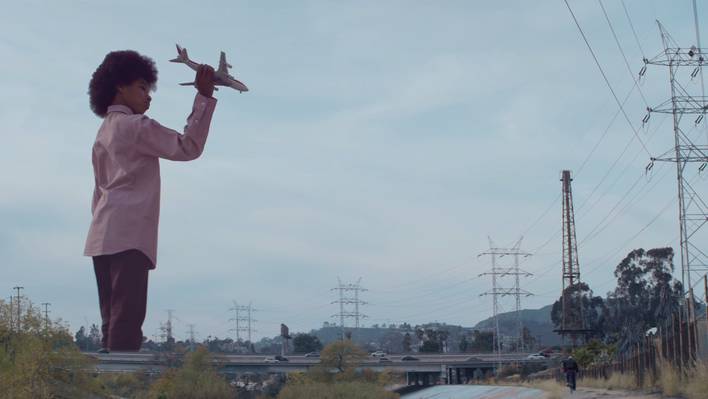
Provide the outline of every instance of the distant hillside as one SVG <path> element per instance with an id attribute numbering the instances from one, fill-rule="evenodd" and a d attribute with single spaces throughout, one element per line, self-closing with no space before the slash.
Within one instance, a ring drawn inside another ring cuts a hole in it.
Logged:
<path id="1" fill-rule="evenodd" d="M 551 320 L 551 313 L 552 305 L 548 305 L 542 308 L 533 310 L 525 309 L 520 312 L 523 325 L 528 328 L 532 336 L 538 340 L 540 337 L 540 343 L 545 346 L 560 345 L 562 342 L 561 336 L 553 332 L 554 327 Z M 516 318 L 516 312 L 507 312 L 498 315 L 501 333 L 503 335 L 515 336 L 517 331 Z M 494 318 L 490 317 L 477 323 L 473 328 L 483 330 L 494 329 Z"/>
<path id="2" fill-rule="evenodd" d="M 353 341 L 362 346 L 373 350 L 382 348 L 394 353 L 401 351 L 400 343 L 403 335 L 408 331 L 411 335 L 413 348 L 419 344 L 414 329 L 390 326 L 389 328 L 368 328 L 364 327 L 351 331 Z M 540 309 L 528 309 L 520 311 L 523 325 L 528 328 L 532 335 L 541 346 L 561 345 L 562 341 L 560 336 L 553 332 L 554 327 L 551 321 L 551 304 Z M 463 334 L 476 330 L 492 330 L 494 326 L 494 319 L 490 317 L 478 323 L 472 328 L 446 324 L 436 325 L 437 328 L 449 331 L 449 351 L 456 352 Z M 516 312 L 499 314 L 501 336 L 517 336 Z M 309 333 L 317 336 L 324 345 L 341 338 L 341 330 L 336 326 L 325 326 L 318 329 L 314 329 Z"/>

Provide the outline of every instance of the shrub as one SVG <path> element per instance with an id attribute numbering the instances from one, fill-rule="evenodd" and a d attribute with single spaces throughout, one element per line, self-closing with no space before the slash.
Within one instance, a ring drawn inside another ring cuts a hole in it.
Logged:
<path id="1" fill-rule="evenodd" d="M 400 396 L 395 393 L 386 391 L 383 387 L 373 384 L 358 382 L 344 382 L 331 384 L 319 383 L 292 385 L 288 385 L 283 388 L 277 398 L 280 399 L 300 399 L 304 398 L 311 399 L 327 399 L 331 398 L 344 399 L 396 399 Z"/>

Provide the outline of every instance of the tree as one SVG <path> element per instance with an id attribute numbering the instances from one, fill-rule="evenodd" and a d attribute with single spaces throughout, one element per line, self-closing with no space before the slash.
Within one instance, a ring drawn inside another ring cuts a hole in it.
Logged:
<path id="1" fill-rule="evenodd" d="M 76 332 L 75 337 L 75 342 L 77 346 L 80 350 L 84 351 L 88 350 L 88 338 L 86 334 L 84 326 L 81 326 L 79 330 Z"/>
<path id="2" fill-rule="evenodd" d="M 403 339 L 402 344 L 402 349 L 404 353 L 410 353 L 411 351 L 412 338 L 409 332 L 406 332 Z"/>
<path id="3" fill-rule="evenodd" d="M 459 348 L 460 352 L 467 352 L 468 349 L 470 345 L 467 339 L 467 336 L 463 334 L 459 343 Z"/>
<path id="4" fill-rule="evenodd" d="M 304 334 L 298 334 L 293 338 L 294 352 L 297 353 L 305 353 L 318 351 L 322 349 L 322 344 L 317 336 L 303 333 Z"/>
<path id="5" fill-rule="evenodd" d="M 102 335 L 97 325 L 96 324 L 92 324 L 89 331 L 88 339 L 90 347 L 87 349 L 92 351 L 101 348 L 101 339 Z"/>
<path id="6" fill-rule="evenodd" d="M 490 352 L 494 350 L 494 333 L 490 331 L 488 332 L 483 332 L 478 330 L 474 330 L 473 335 L 473 341 L 470 346 L 470 350 L 476 352 Z"/>
<path id="7" fill-rule="evenodd" d="M 437 331 L 437 337 L 439 345 L 441 352 L 448 352 L 447 343 L 449 336 L 449 331 L 447 330 L 441 330 Z"/>
<path id="8" fill-rule="evenodd" d="M 0 398 L 29 398 L 36 399 L 67 397 L 87 397 L 99 393 L 100 389 L 87 371 L 93 367 L 89 358 L 82 355 L 74 343 L 68 330 L 62 326 L 61 321 L 46 321 L 40 310 L 30 305 L 23 312 L 20 332 L 15 328 L 10 328 L 12 315 L 10 305 L 0 299 L 0 388 Z M 78 337 L 85 336 L 85 329 Z"/>
<path id="9" fill-rule="evenodd" d="M 597 331 L 599 334 L 602 330 L 603 319 L 605 312 L 605 302 L 602 297 L 597 296 L 593 296 L 593 292 L 586 283 L 580 282 L 565 288 L 564 294 L 554 303 L 551 312 L 551 318 L 556 328 L 577 329 L 588 329 Z M 566 314 L 565 326 L 563 326 L 563 299 L 564 295 L 567 299 L 566 305 L 568 308 Z"/>
<path id="10" fill-rule="evenodd" d="M 367 355 L 366 353 L 352 342 L 348 340 L 343 341 L 337 341 L 329 344 L 321 351 L 320 360 L 322 366 L 331 369 L 336 369 L 340 372 L 356 368 Z"/>
<path id="11" fill-rule="evenodd" d="M 403 335 L 399 334 L 401 333 L 397 331 L 388 330 L 379 338 L 378 343 L 380 348 L 389 353 L 399 353 L 403 351 Z"/>
<path id="12" fill-rule="evenodd" d="M 605 319 L 610 340 L 619 343 L 621 351 L 637 343 L 644 335 L 645 331 L 650 328 L 659 326 L 663 322 L 670 319 L 671 315 L 681 307 L 683 285 L 672 277 L 674 252 L 671 247 L 651 249 L 647 251 L 640 248 L 632 251 L 617 265 L 614 273 L 617 279 L 617 285 L 614 291 L 608 295 Z"/>
<path id="13" fill-rule="evenodd" d="M 522 341 L 525 348 L 533 348 L 535 344 L 536 340 L 535 339 L 532 335 L 529 329 L 525 326 L 522 329 Z"/>
<path id="14" fill-rule="evenodd" d="M 233 398 L 235 394 L 226 381 L 213 367 L 210 354 L 203 346 L 192 352 L 188 353 L 185 357 L 185 362 L 182 368 L 168 371 L 159 378 L 151 387 L 148 395 L 149 399 L 160 399 L 164 398 L 177 399 L 220 399 Z"/>

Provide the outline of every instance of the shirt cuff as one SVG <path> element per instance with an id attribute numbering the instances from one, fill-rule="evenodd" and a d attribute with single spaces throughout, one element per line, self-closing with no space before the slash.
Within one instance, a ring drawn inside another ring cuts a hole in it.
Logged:
<path id="1" fill-rule="evenodd" d="M 217 101 L 217 99 L 213 97 L 208 97 L 204 96 L 199 93 L 197 93 L 195 99 L 196 102 L 205 104 L 210 103 L 215 104 Z"/>

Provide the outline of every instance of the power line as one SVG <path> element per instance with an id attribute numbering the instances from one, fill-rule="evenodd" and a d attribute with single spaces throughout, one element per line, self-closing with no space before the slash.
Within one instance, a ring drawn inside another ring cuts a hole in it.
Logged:
<path id="1" fill-rule="evenodd" d="M 616 34 L 610 19 L 602 2 L 602 0 L 597 0 L 602 10 L 611 32 L 614 39 L 623 58 L 625 64 L 630 75 L 635 83 L 636 85 L 638 82 L 633 73 L 623 49 Z M 640 87 L 637 85 L 640 95 L 645 104 L 646 107 L 650 107 Z"/>
<path id="2" fill-rule="evenodd" d="M 616 158 L 598 183 L 578 208 L 579 211 L 583 209 L 588 201 L 604 182 L 614 169 L 623 156 L 626 151 L 635 139 L 633 135 L 625 146 L 622 152 Z M 604 131 L 601 137 L 579 167 L 576 177 L 580 174 L 595 151 L 604 139 L 621 111 L 618 109 L 613 116 Z M 562 231 L 559 227 L 545 242 L 530 251 L 536 256 L 540 250 L 544 248 L 559 236 Z M 550 206 L 546 210 L 543 215 L 544 216 L 555 206 L 562 196 L 559 194 Z M 625 97 L 623 104 L 627 101 L 638 84 L 635 82 L 632 88 Z M 592 205 L 594 206 L 608 192 L 607 191 Z M 540 218 L 533 224 L 535 225 L 542 218 Z M 531 229 L 530 227 L 525 230 L 527 232 Z M 579 218 L 584 217 L 581 214 Z M 654 132 L 659 129 L 657 128 Z"/>
<path id="3" fill-rule="evenodd" d="M 576 176 L 580 175 L 583 170 L 609 132 L 614 123 L 621 112 L 619 108 L 613 115 L 601 136 L 587 155 L 577 170 Z M 561 198 L 561 194 L 558 194 L 541 215 L 528 227 L 520 235 L 525 236 L 552 210 Z M 629 99 L 634 90 L 638 87 L 636 80 L 632 87 L 625 97 L 622 103 L 624 105 Z M 535 253 L 541 248 L 546 246 L 549 241 L 531 252 Z M 582 208 L 582 204 L 579 208 Z M 558 233 L 560 233 L 559 229 Z"/>
<path id="4" fill-rule="evenodd" d="M 698 20 L 697 13 L 697 8 L 696 1 L 694 0 L 692 2 L 693 7 L 695 31 L 697 44 L 699 51 L 702 51 L 701 43 L 700 38 L 700 33 Z M 705 110 L 705 93 L 704 80 L 704 76 L 702 68 L 700 68 L 700 73 L 701 91 L 703 102 L 703 107 Z M 706 130 L 707 138 L 708 140 L 708 127 Z M 702 114 L 705 115 L 705 112 Z"/>
<path id="5" fill-rule="evenodd" d="M 612 94 L 618 106 L 637 139 L 642 146 L 649 157 L 651 157 L 651 154 L 639 135 L 636 129 L 632 123 L 609 81 L 595 53 L 585 35 L 580 25 L 567 0 L 563 0 L 570 12 L 573 19 L 579 31 L 591 54 L 604 80 Z"/>
<path id="6" fill-rule="evenodd" d="M 623 157 L 625 151 L 621 153 L 608 171 L 603 176 L 600 183 L 594 187 L 591 193 L 581 205 L 578 209 L 583 211 L 583 212 L 578 219 L 582 219 L 589 214 L 589 213 L 609 192 L 620 180 L 630 168 L 638 156 L 642 154 L 640 149 L 635 155 L 627 164 L 617 177 L 590 206 L 588 209 L 585 205 L 609 175 L 616 165 L 617 161 Z M 649 140 L 653 139 L 655 134 L 663 124 L 666 119 L 665 117 L 656 127 L 652 133 L 650 133 Z M 652 164 L 650 164 L 641 175 L 645 175 L 651 170 Z M 632 137 L 629 143 L 625 146 L 625 150 L 629 148 L 629 144 L 635 139 Z"/>
<path id="7" fill-rule="evenodd" d="M 646 59 L 644 52 L 638 37 L 630 16 L 630 15 L 624 2 L 624 0 L 620 0 L 623 7 L 626 16 L 634 36 L 636 42 L 641 54 L 642 54 L 643 59 Z"/>

